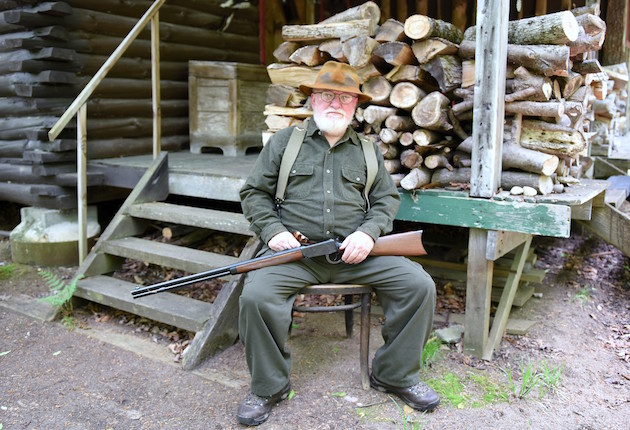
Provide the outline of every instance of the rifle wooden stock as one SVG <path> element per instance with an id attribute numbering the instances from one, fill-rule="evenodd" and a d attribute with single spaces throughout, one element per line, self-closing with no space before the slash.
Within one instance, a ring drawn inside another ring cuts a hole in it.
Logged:
<path id="1" fill-rule="evenodd" d="M 405 256 L 409 257 L 426 255 L 427 253 L 422 243 L 422 230 L 414 231 L 389 235 L 383 236 L 378 238 L 370 254 L 372 256 Z"/>
<path id="2" fill-rule="evenodd" d="M 303 258 L 311 258 L 319 256 L 332 255 L 337 254 L 340 243 L 330 238 L 329 240 L 293 249 L 287 250 L 241 262 L 231 265 L 143 287 L 138 287 L 131 291 L 133 298 L 137 298 L 166 291 L 176 290 L 192 284 L 230 275 L 242 274 L 262 268 L 297 261 Z M 422 243 L 422 230 L 389 235 L 378 238 L 370 254 L 372 256 L 418 256 L 427 255 Z"/>

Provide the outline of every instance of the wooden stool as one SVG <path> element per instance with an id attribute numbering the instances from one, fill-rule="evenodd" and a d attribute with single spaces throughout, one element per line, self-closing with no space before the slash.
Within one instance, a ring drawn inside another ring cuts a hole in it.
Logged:
<path id="1" fill-rule="evenodd" d="M 332 306 L 315 306 L 311 307 L 299 306 L 294 306 L 293 310 L 300 312 L 322 312 L 345 311 L 346 333 L 347 337 L 352 337 L 353 327 L 353 310 L 361 306 L 361 312 L 360 353 L 360 371 L 363 390 L 370 390 L 368 362 L 370 325 L 369 324 L 370 305 L 372 288 L 366 285 L 348 284 L 319 284 L 305 287 L 299 291 L 300 294 L 317 295 L 331 294 L 335 295 L 339 294 L 344 295 L 344 305 Z M 361 298 L 360 302 L 352 303 L 352 296 L 355 294 L 360 294 Z"/>

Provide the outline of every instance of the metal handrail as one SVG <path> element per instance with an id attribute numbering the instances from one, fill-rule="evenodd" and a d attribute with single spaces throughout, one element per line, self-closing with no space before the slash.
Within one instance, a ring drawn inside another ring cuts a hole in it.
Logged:
<path id="1" fill-rule="evenodd" d="M 161 149 L 160 73 L 159 68 L 159 10 L 166 0 L 156 0 L 149 8 L 75 99 L 51 129 L 48 134 L 49 140 L 53 141 L 67 125 L 72 118 L 77 114 L 77 191 L 79 236 L 78 240 L 79 262 L 83 262 L 87 255 L 87 149 L 86 128 L 87 110 L 87 101 L 104 78 L 122 56 L 126 50 L 151 20 L 152 86 L 153 128 L 153 158 L 157 157 Z"/>

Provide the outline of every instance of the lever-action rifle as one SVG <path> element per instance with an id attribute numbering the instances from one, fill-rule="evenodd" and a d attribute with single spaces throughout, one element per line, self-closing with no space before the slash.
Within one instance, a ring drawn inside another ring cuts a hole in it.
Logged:
<path id="1" fill-rule="evenodd" d="M 131 291 L 133 298 L 137 298 L 161 292 L 179 289 L 192 284 L 229 275 L 243 274 L 253 270 L 300 260 L 299 259 L 333 255 L 338 254 L 341 243 L 333 239 L 288 250 L 281 251 L 273 254 L 252 259 L 227 266 L 143 287 L 138 287 Z M 414 231 L 383 236 L 377 239 L 369 256 L 416 256 L 427 255 L 422 243 L 422 231 Z"/>

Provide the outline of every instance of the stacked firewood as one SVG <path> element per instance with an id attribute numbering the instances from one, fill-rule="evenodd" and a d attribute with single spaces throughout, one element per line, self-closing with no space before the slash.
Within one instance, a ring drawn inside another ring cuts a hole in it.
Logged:
<path id="1" fill-rule="evenodd" d="M 273 52 L 278 62 L 267 67 L 271 82 L 266 110 L 268 135 L 286 126 L 300 122 L 311 114 L 307 98 L 297 89 L 301 83 L 314 81 L 320 65 L 329 60 L 347 62 L 356 68 L 362 83 L 362 91 L 370 95 L 373 100 L 357 108 L 353 128 L 378 143 L 391 175 L 401 187 L 410 190 L 431 186 L 467 186 L 470 180 L 472 143 L 475 27 L 470 27 L 463 33 L 452 24 L 422 15 L 411 15 L 403 23 L 390 18 L 379 26 L 380 10 L 374 2 L 368 2 L 313 25 L 296 25 L 283 27 L 283 43 Z M 502 189 L 532 195 L 563 191 L 563 186 L 577 181 L 589 166 L 589 159 L 585 157 L 588 141 L 594 134 L 587 131 L 593 119 L 593 106 L 597 100 L 604 100 L 608 77 L 599 63 L 588 54 L 601 48 L 605 35 L 605 24 L 599 17 L 599 7 L 593 6 L 509 22 L 505 104 L 506 124 L 502 154 Z"/>
<path id="2" fill-rule="evenodd" d="M 591 154 L 609 156 L 616 158 L 615 153 L 628 153 L 627 141 L 621 137 L 627 132 L 626 114 L 627 96 L 627 88 L 629 75 L 626 63 L 622 63 L 602 67 L 608 79 L 605 89 L 606 93 L 593 101 L 593 120 L 591 129 L 595 134 L 592 140 Z"/>

